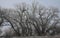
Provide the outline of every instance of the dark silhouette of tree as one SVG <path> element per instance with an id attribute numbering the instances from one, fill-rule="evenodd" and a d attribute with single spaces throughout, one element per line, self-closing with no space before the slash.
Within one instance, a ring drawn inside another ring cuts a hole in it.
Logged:
<path id="1" fill-rule="evenodd" d="M 47 35 L 48 32 L 48 34 L 53 35 L 58 31 L 56 29 L 58 28 L 56 26 L 60 23 L 59 19 L 60 20 L 58 15 L 59 13 L 59 12 L 58 8 L 53 7 L 49 8 L 47 8 L 43 6 L 42 6 L 36 2 L 34 2 L 30 5 L 29 5 L 25 3 L 23 3 L 19 5 L 18 3 L 17 8 L 18 9 L 15 9 L 11 10 L 13 9 L 9 10 L 10 9 L 6 10 L 8 9 L 1 10 L 0 8 L 0 14 L 1 12 L 0 16 L 2 19 L 6 19 L 9 23 L 10 21 L 11 26 L 18 37 L 19 36 L 29 36 L 36 35 L 40 36 L 43 35 Z M 14 16 L 16 17 L 15 18 L 13 17 L 14 15 L 13 16 L 9 14 L 12 13 L 13 10 L 14 14 L 18 14 Z M 49 33 L 50 31 L 51 30 L 54 32 L 50 33 Z M 7 13 L 7 11 L 8 11 L 8 12 Z"/>

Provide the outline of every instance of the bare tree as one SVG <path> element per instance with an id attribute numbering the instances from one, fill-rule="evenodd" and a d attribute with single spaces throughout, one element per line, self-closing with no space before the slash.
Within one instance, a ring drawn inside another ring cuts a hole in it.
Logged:
<path id="1" fill-rule="evenodd" d="M 33 31 L 33 29 L 32 29 L 32 25 L 35 29 L 34 30 L 35 30 L 35 33 L 37 33 L 38 35 L 46 35 L 46 30 L 51 27 L 50 26 L 54 26 L 58 24 L 58 19 L 60 19 L 58 18 L 58 12 L 59 12 L 57 8 L 47 8 L 39 5 L 37 5 L 37 3 L 36 4 L 35 3 L 32 3 L 32 5 L 31 8 L 27 7 L 25 3 L 22 4 L 22 6 L 20 5 L 20 6 L 18 5 L 18 9 L 17 11 L 19 15 L 19 20 L 17 20 L 15 19 L 15 21 L 17 21 L 20 25 L 22 27 L 21 29 L 22 29 L 22 34 L 23 34 L 23 37 L 26 32 L 28 33 L 29 36 L 29 33 L 30 33 L 30 35 L 32 35 L 32 31 Z M 55 23 L 55 21 L 57 22 Z M 32 9 L 30 10 L 30 9 Z M 52 22 L 52 21 L 54 21 Z M 39 6 L 39 7 L 38 7 Z M 30 30 L 29 29 L 30 29 Z M 27 31 L 28 31 L 28 32 Z"/>
<path id="2" fill-rule="evenodd" d="M 50 31 L 51 28 L 53 29 L 53 32 L 55 32 L 56 27 L 60 22 L 59 22 L 59 16 L 58 15 L 59 14 L 59 11 L 58 8 L 51 7 L 51 8 L 47 8 L 38 4 L 39 4 L 34 2 L 29 7 L 28 4 L 25 3 L 22 3 L 23 4 L 17 5 L 17 9 L 16 10 L 15 9 L 13 11 L 16 11 L 14 12 L 14 15 L 15 13 L 19 13 L 15 16 L 15 18 L 9 14 L 11 11 L 8 10 L 8 12 L 7 11 L 6 9 L 3 11 L 0 10 L 1 15 L 0 15 L 3 19 L 6 19 L 7 21 L 10 22 L 11 26 L 18 36 L 32 36 L 32 35 L 39 35 L 40 36 L 40 35 L 46 35 L 48 31 Z M 51 33 L 54 34 L 54 33 Z M 8 13 L 9 12 L 9 13 Z M 10 15 L 10 16 L 9 15 Z"/>

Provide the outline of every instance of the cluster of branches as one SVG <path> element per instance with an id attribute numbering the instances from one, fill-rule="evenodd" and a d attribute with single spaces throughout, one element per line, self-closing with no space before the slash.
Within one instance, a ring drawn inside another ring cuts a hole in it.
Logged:
<path id="1" fill-rule="evenodd" d="M 47 35 L 48 32 L 49 32 L 49 30 L 53 30 L 53 32 L 51 34 L 54 34 L 57 33 L 56 26 L 59 25 L 60 22 L 60 20 L 58 15 L 59 14 L 59 11 L 58 8 L 54 8 L 55 7 L 47 8 L 37 4 L 37 3 L 33 3 L 31 5 L 29 5 L 25 3 L 22 3 L 23 4 L 17 5 L 17 9 L 15 10 L 15 13 L 18 13 L 17 18 L 11 17 L 9 16 L 9 14 L 6 14 L 7 13 L 6 8 L 5 11 L 2 11 L 0 10 L 0 17 L 1 17 L 7 20 L 7 21 L 10 22 L 11 26 L 19 37 L 19 36 L 32 36 L 32 35 L 38 35 L 38 36 L 41 36 L 41 35 Z M 5 14 L 4 14 L 5 13 Z M 15 24 L 15 25 L 14 24 Z M 55 30 L 54 30 L 55 29 Z"/>

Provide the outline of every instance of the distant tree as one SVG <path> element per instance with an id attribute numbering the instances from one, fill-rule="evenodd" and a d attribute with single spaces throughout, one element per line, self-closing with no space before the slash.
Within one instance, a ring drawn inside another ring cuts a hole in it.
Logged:
<path id="1" fill-rule="evenodd" d="M 6 20 L 10 23 L 12 28 L 10 29 L 14 29 L 12 30 L 16 32 L 14 33 L 18 33 L 16 35 L 20 34 L 15 30 L 15 29 L 13 25 L 15 24 L 13 22 L 15 21 L 12 21 L 11 16 L 10 18 L 9 14 L 11 11 L 9 13 L 9 9 L 1 8 L 0 9 L 0 16 L 1 20 L 0 21 L 0 27 L 2 30 L 1 25 L 4 21 L 5 20 Z M 7 26 L 7 28 L 8 28 L 8 27 Z M 7 33 L 6 32 L 6 34 L 7 34 Z"/>

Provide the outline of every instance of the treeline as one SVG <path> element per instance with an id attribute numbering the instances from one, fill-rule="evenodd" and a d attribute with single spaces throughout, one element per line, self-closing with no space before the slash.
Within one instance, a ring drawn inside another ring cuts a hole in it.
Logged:
<path id="1" fill-rule="evenodd" d="M 0 8 L 0 20 L 1 18 L 0 22 L 0 26 L 2 24 L 4 19 L 6 19 L 9 23 L 10 21 L 11 26 L 16 34 L 16 36 L 34 36 L 34 35 L 38 36 L 51 35 L 59 34 L 60 32 L 59 28 L 60 30 L 60 25 L 59 27 L 60 23 L 59 13 L 59 9 L 54 7 L 47 8 L 41 5 L 36 2 L 34 2 L 30 5 L 25 3 L 23 3 L 16 5 L 16 8 L 14 9 L 10 9 Z"/>

